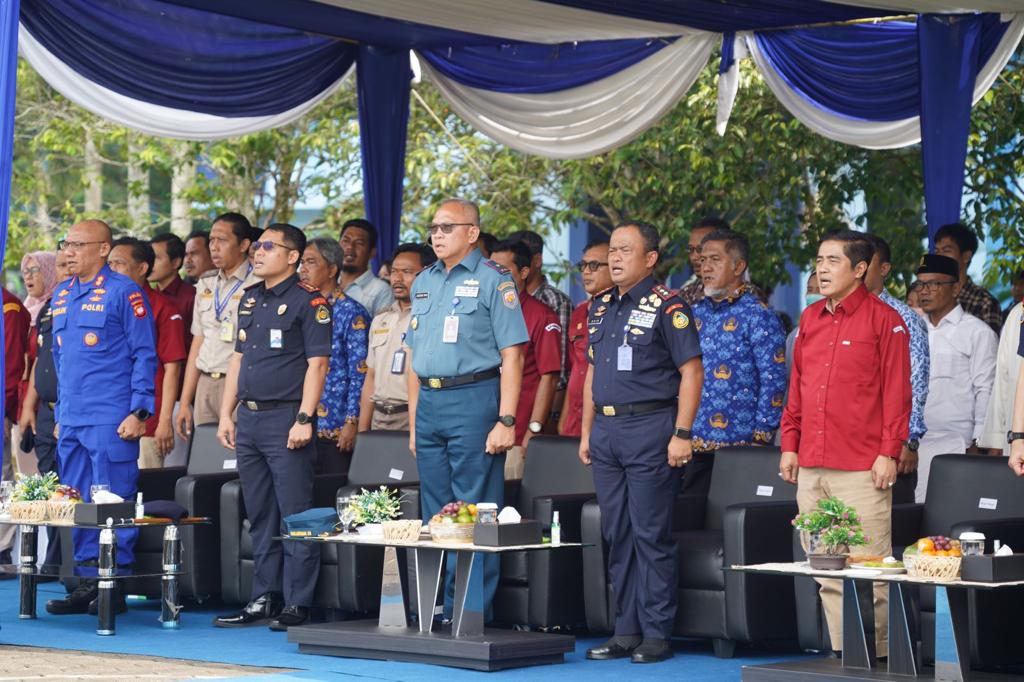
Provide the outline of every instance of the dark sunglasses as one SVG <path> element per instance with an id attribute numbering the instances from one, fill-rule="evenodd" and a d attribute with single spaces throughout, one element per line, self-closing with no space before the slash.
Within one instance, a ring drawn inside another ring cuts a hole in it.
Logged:
<path id="1" fill-rule="evenodd" d="M 581 273 L 585 271 L 596 272 L 602 267 L 607 267 L 608 263 L 594 260 L 592 261 L 585 261 L 581 260 L 575 264 L 575 268 Z"/>
<path id="2" fill-rule="evenodd" d="M 276 247 L 288 250 L 294 250 L 286 245 L 267 240 L 257 241 L 252 243 L 253 252 L 260 250 L 261 248 L 265 251 L 271 251 Z"/>
<path id="3" fill-rule="evenodd" d="M 461 226 L 472 226 L 476 223 L 466 222 L 459 223 L 434 223 L 429 225 L 428 229 L 430 234 L 433 235 L 440 231 L 446 234 L 451 234 L 456 227 Z"/>

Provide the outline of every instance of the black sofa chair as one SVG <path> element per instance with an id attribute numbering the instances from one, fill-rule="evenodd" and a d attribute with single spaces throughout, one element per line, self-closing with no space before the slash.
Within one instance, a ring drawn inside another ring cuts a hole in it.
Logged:
<path id="1" fill-rule="evenodd" d="M 676 498 L 674 528 L 679 560 L 678 608 L 673 635 L 712 639 L 716 657 L 732 657 L 737 642 L 758 643 L 796 642 L 792 579 L 784 576 L 757 575 L 723 571 L 728 565 L 791 561 L 791 521 L 798 511 L 795 500 L 796 487 L 782 482 L 778 476 L 779 449 L 763 447 L 737 447 L 718 450 L 708 497 L 681 495 Z M 588 627 L 595 632 L 609 632 L 614 629 L 615 605 L 607 573 L 606 550 L 600 528 L 600 509 L 591 502 L 583 508 L 583 541 L 588 544 L 584 580 Z"/>
<path id="2" fill-rule="evenodd" d="M 583 570 L 582 554 L 579 548 L 567 548 L 552 552 L 524 552 L 501 554 L 501 575 L 494 602 L 494 617 L 497 624 L 544 629 L 582 626 L 585 622 L 584 595 L 580 576 Z M 510 482 L 506 487 L 505 506 L 513 506 L 524 517 L 539 520 L 546 534 L 550 532 L 553 513 L 559 511 L 562 542 L 581 542 L 580 518 L 583 504 L 595 497 L 591 470 L 578 459 L 579 439 L 554 436 L 536 436 L 531 439 L 521 482 Z"/>
<path id="3" fill-rule="evenodd" d="M 996 539 L 1009 544 L 1017 551 L 1024 551 L 1024 481 L 1015 476 L 1002 457 L 951 454 L 937 456 L 932 461 L 925 503 L 893 506 L 893 556 L 902 557 L 903 549 L 921 537 L 943 535 L 956 538 L 963 531 L 983 531 L 988 538 L 986 551 L 992 552 L 992 541 Z M 1024 606 L 1024 598 L 1017 590 L 978 591 L 969 592 L 969 604 L 972 645 L 972 664 L 976 667 L 1024 663 L 1024 654 L 1018 645 L 1010 641 L 1004 624 L 1017 621 Z M 816 584 L 811 579 L 796 579 L 799 640 L 802 649 L 823 650 L 831 648 Z M 915 619 L 920 635 L 919 660 L 926 663 L 934 662 L 935 588 L 920 586 L 910 601 L 918 607 Z M 798 541 L 794 540 L 794 558 L 801 561 L 804 555 Z"/>
<path id="4" fill-rule="evenodd" d="M 408 448 L 408 432 L 372 431 L 359 434 L 348 475 L 328 474 L 314 476 L 313 507 L 335 507 L 337 496 L 346 493 L 357 493 L 360 488 L 372 489 L 386 484 L 403 492 L 402 512 L 404 518 L 419 518 L 418 473 L 415 462 Z M 383 552 L 382 548 L 358 547 L 352 545 L 326 544 L 321 547 L 321 566 L 316 588 L 315 605 L 329 612 L 338 611 L 348 614 L 373 612 L 379 605 Z M 250 598 L 253 565 L 252 546 L 240 481 L 234 480 L 224 485 L 220 495 L 220 559 L 223 569 L 221 579 L 221 596 L 226 603 L 245 604 Z"/>

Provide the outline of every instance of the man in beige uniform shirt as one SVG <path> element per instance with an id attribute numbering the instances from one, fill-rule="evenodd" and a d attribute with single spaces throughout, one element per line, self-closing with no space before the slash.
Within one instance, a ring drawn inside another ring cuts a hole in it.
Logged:
<path id="1" fill-rule="evenodd" d="M 367 359 L 368 372 L 364 380 L 360 406 L 359 431 L 376 430 L 409 430 L 407 373 L 408 369 L 408 348 L 404 342 L 411 314 L 410 289 L 418 273 L 437 259 L 432 249 L 422 244 L 406 243 L 398 246 L 394 252 L 390 273 L 391 289 L 395 302 L 373 318 L 370 329 Z"/>
<path id="2" fill-rule="evenodd" d="M 237 330 L 237 312 L 244 289 L 261 281 L 254 274 L 248 256 L 252 226 L 245 217 L 235 212 L 220 215 L 213 223 L 209 239 L 211 258 L 217 269 L 203 274 L 196 285 L 196 297 L 192 326 L 193 339 L 188 358 L 179 411 L 175 421 L 175 430 L 186 439 L 191 432 L 192 426 L 219 422 L 219 412 L 228 366 L 234 350 Z"/>

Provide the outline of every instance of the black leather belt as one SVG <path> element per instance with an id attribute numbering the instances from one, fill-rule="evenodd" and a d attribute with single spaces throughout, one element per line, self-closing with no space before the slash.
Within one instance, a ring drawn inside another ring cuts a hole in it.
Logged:
<path id="1" fill-rule="evenodd" d="M 226 373 L 218 372 L 207 372 L 200 370 L 200 373 L 211 378 L 211 379 L 218 380 L 224 378 L 226 375 Z"/>
<path id="2" fill-rule="evenodd" d="M 409 408 L 408 404 L 375 403 L 374 404 L 374 410 L 386 415 L 391 415 L 404 413 L 408 412 Z"/>
<path id="3" fill-rule="evenodd" d="M 274 409 L 289 406 L 297 406 L 302 401 L 260 401 L 242 400 L 240 403 L 252 411 L 261 411 Z"/>
<path id="4" fill-rule="evenodd" d="M 601 405 L 595 405 L 595 412 L 600 415 L 613 417 L 616 416 L 634 416 L 674 406 L 676 405 L 676 400 L 660 400 L 658 401 L 648 401 L 629 404 Z"/>
<path id="5" fill-rule="evenodd" d="M 422 386 L 434 389 L 441 389 L 459 386 L 474 383 L 499 376 L 500 372 L 498 367 L 478 373 L 449 377 L 418 377 Z"/>

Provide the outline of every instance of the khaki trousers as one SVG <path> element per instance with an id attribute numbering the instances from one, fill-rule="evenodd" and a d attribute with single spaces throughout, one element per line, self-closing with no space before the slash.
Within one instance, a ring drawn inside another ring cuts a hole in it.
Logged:
<path id="1" fill-rule="evenodd" d="M 526 450 L 521 446 L 514 446 L 507 451 L 504 472 L 504 477 L 506 481 L 511 480 L 521 480 L 524 472 Z"/>
<path id="2" fill-rule="evenodd" d="M 389 415 L 375 409 L 373 412 L 371 423 L 371 430 L 388 430 L 409 431 L 409 415 L 408 411 Z"/>
<path id="3" fill-rule="evenodd" d="M 837 497 L 856 510 L 860 516 L 864 533 L 869 542 L 866 546 L 852 548 L 852 552 L 891 556 L 892 489 L 877 490 L 872 482 L 871 471 L 846 471 L 833 469 L 800 467 L 798 478 L 797 502 L 801 513 L 809 511 L 819 499 L 831 495 Z M 825 613 L 833 649 L 842 649 L 842 581 L 837 579 L 816 579 L 820 586 L 820 596 Z M 888 624 L 887 620 L 888 592 L 886 583 L 874 583 L 874 611 L 876 656 L 881 657 L 888 655 Z"/>
<path id="4" fill-rule="evenodd" d="M 154 437 L 142 437 L 140 441 L 138 465 L 140 469 L 164 468 L 164 458 L 160 456 Z"/>
<path id="5" fill-rule="evenodd" d="M 222 377 L 215 379 L 201 372 L 197 385 L 193 409 L 193 420 L 195 425 L 211 424 L 219 424 L 220 417 L 219 413 L 226 379 Z"/>

